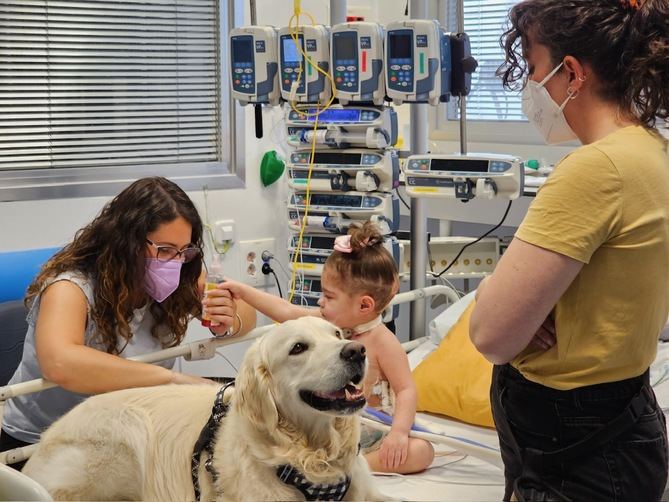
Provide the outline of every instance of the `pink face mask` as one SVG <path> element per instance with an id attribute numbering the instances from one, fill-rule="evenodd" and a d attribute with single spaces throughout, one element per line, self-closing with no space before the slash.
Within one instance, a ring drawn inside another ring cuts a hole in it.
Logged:
<path id="1" fill-rule="evenodd" d="M 180 260 L 161 261 L 155 258 L 146 258 L 145 279 L 145 287 L 148 294 L 159 303 L 163 301 L 178 288 L 180 280 L 180 274 L 182 263 Z"/>

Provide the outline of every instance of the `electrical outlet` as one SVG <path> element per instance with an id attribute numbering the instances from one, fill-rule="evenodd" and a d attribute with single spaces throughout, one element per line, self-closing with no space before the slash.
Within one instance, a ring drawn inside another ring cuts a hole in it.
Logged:
<path id="1" fill-rule="evenodd" d="M 274 283 L 274 278 L 270 275 L 264 275 L 261 270 L 263 263 L 261 258 L 263 251 L 268 251 L 275 255 L 275 238 L 268 239 L 263 239 L 244 241 L 239 241 L 240 276 L 241 280 L 250 285 L 258 287 L 263 287 Z"/>

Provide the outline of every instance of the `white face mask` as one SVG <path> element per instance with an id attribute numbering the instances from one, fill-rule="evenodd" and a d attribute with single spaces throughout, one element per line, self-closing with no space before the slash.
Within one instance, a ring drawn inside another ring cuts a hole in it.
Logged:
<path id="1" fill-rule="evenodd" d="M 567 122 L 563 112 L 566 105 L 574 96 L 574 92 L 570 90 L 567 98 L 560 106 L 553 100 L 544 85 L 562 67 L 563 63 L 561 63 L 539 83 L 529 80 L 523 92 L 522 99 L 522 110 L 529 120 L 540 132 L 548 144 L 560 143 L 577 139 L 576 135 Z"/>

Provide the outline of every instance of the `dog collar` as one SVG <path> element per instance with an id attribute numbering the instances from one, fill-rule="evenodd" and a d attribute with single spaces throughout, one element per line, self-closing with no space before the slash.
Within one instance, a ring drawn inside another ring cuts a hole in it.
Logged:
<path id="1" fill-rule="evenodd" d="M 364 333 L 373 329 L 382 324 L 382 316 L 380 315 L 372 320 L 366 323 L 356 326 L 352 328 L 342 328 L 343 336 L 347 339 L 356 334 Z"/>
<path id="2" fill-rule="evenodd" d="M 302 473 L 290 465 L 279 465 L 276 471 L 277 477 L 286 484 L 294 487 L 302 493 L 307 501 L 326 500 L 341 501 L 346 493 L 351 484 L 351 480 L 350 476 L 346 476 L 341 481 L 331 484 L 317 484 L 309 482 Z"/>
<path id="3" fill-rule="evenodd" d="M 194 447 L 193 454 L 191 460 L 191 470 L 196 502 L 200 500 L 200 488 L 198 472 L 201 460 L 200 461 L 203 450 L 207 452 L 208 456 L 205 462 L 205 468 L 210 474 L 215 482 L 219 475 L 213 467 L 213 451 L 215 434 L 218 429 L 221 420 L 227 413 L 229 408 L 227 404 L 223 401 L 225 390 L 229 387 L 234 385 L 234 380 L 225 384 L 217 393 L 215 399 L 211 414 L 208 421 L 203 428 L 197 441 Z"/>

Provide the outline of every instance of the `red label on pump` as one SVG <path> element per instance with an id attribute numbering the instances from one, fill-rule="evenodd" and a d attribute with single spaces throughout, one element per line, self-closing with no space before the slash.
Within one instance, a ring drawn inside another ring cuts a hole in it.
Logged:
<path id="1" fill-rule="evenodd" d="M 366 72 L 367 60 L 367 51 L 362 51 L 362 55 L 361 68 L 362 72 Z"/>

